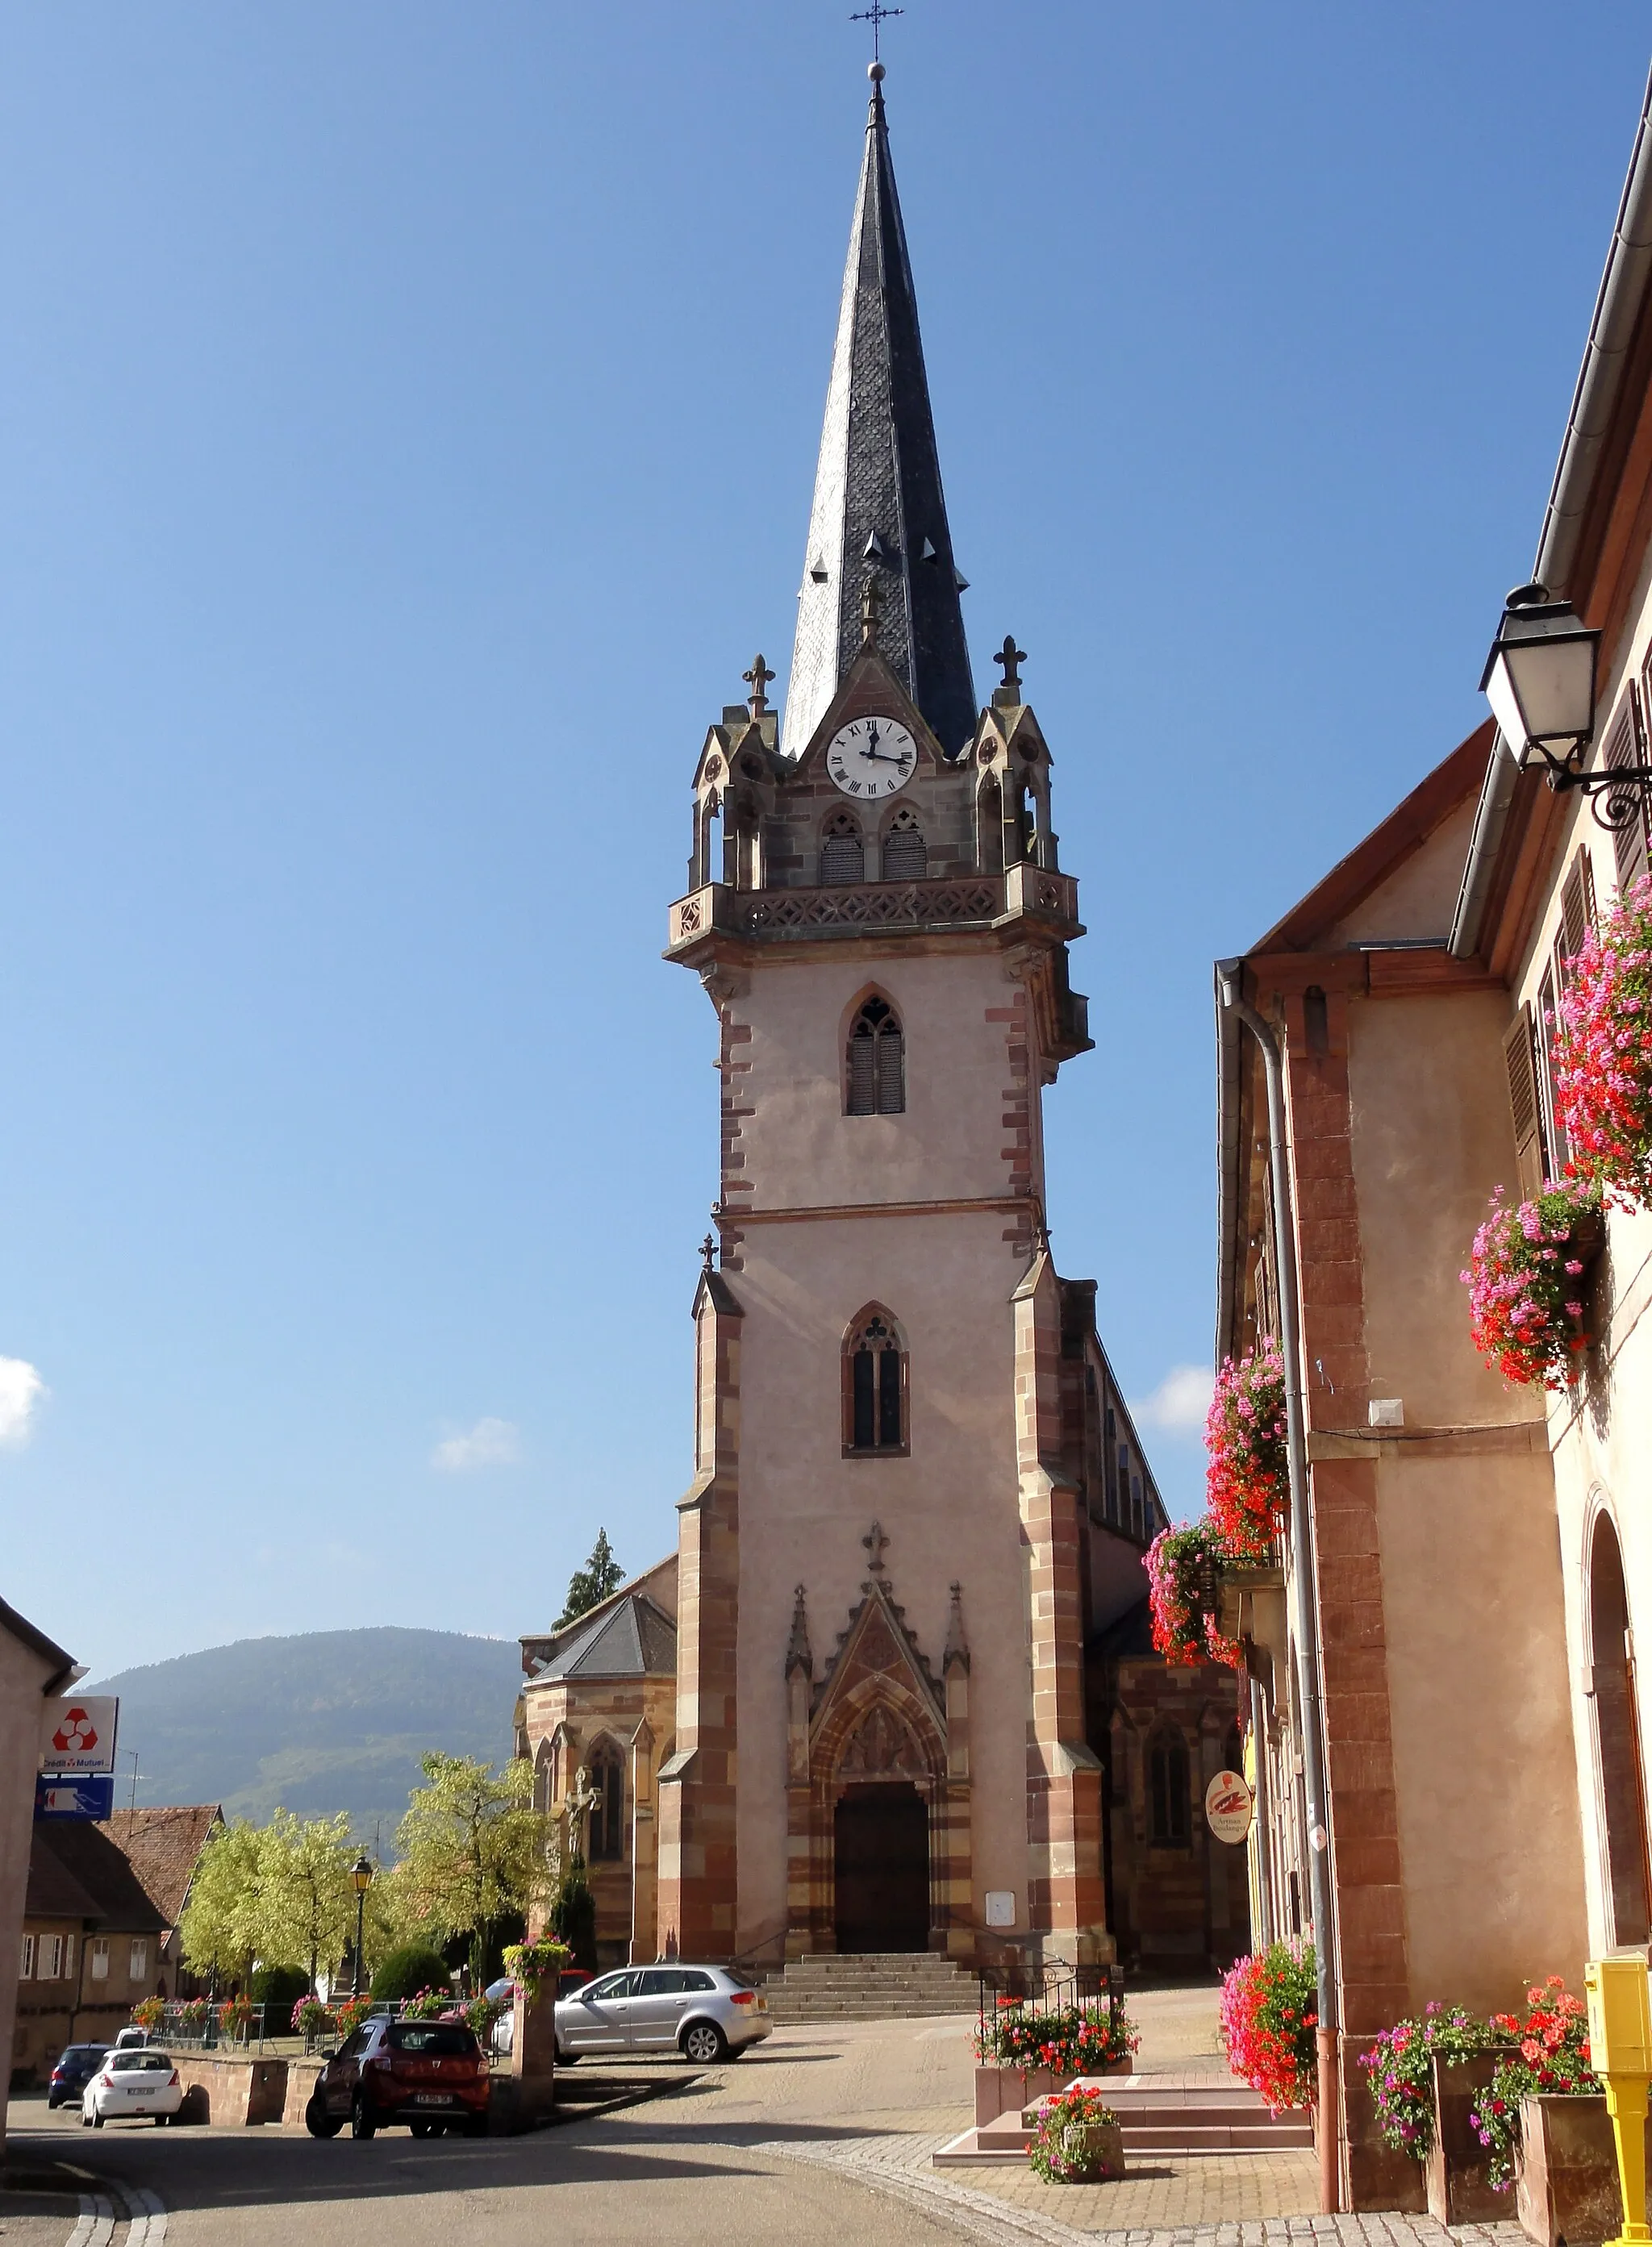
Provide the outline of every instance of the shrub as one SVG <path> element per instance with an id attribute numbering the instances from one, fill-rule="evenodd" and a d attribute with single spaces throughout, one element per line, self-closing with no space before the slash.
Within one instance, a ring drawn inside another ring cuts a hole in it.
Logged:
<path id="1" fill-rule="evenodd" d="M 983 2061 L 1027 2069 L 1041 2068 L 1072 2075 L 1098 2072 L 1129 2058 L 1139 2046 L 1139 2036 L 1122 2006 L 1115 2018 L 1105 1998 L 1046 2011 L 1030 2001 L 1000 2006 L 975 2033 L 976 2055 Z"/>
<path id="2" fill-rule="evenodd" d="M 1149 1579 L 1152 1643 L 1171 1666 L 1191 1666 L 1209 1658 L 1238 1666 L 1239 1649 L 1219 1633 L 1210 1605 L 1212 1583 L 1227 1553 L 1208 1519 L 1194 1525 L 1162 1531 L 1149 1548 L 1144 1561 Z"/>
<path id="3" fill-rule="evenodd" d="M 1228 1358 L 1219 1371 L 1205 1428 L 1208 1518 L 1219 1540 L 1235 1560 L 1264 1561 L 1275 1532 L 1289 1508 L 1289 1482 L 1283 1362 L 1277 1343 L 1272 1342 L 1238 1361 Z"/>
<path id="4" fill-rule="evenodd" d="M 1425 2159 L 1433 2143 L 1435 2113 L 1430 2059 L 1437 2056 L 1447 2065 L 1456 2065 L 1498 2043 L 1498 2032 L 1486 2022 L 1460 2008 L 1445 2009 L 1431 2002 L 1421 2019 L 1404 2019 L 1380 2035 L 1373 2047 L 1361 2056 L 1384 2143 L 1398 2152 Z"/>
<path id="5" fill-rule="evenodd" d="M 1028 2153 L 1031 2167 L 1047 2182 L 1090 2182 L 1109 2174 L 1092 2148 L 1089 2134 L 1094 2128 L 1118 2125 L 1118 2114 L 1107 2105 L 1102 2093 L 1073 2086 L 1041 2102 Z"/>
<path id="6" fill-rule="evenodd" d="M 371 1994 L 375 2000 L 393 2001 L 408 1998 L 430 1987 L 448 1988 L 448 1970 L 440 1954 L 427 1943 L 411 1943 L 389 1953 L 373 1973 Z"/>
<path id="7" fill-rule="evenodd" d="M 1318 2022 L 1315 1958 L 1312 1945 L 1294 1941 L 1276 1943 L 1261 1953 L 1239 1958 L 1223 1981 L 1220 2005 L 1220 2032 L 1232 2071 L 1259 2092 L 1273 2113 L 1314 2104 L 1317 2087 L 1316 2030 Z"/>
<path id="8" fill-rule="evenodd" d="M 278 2023 L 290 2018 L 295 2005 L 310 1991 L 309 1976 L 304 1969 L 295 1966 L 275 1964 L 256 1969 L 250 1978 L 250 1998 L 253 2005 L 263 2006 L 267 2032 L 278 2033 Z"/>
<path id="9" fill-rule="evenodd" d="M 1569 1180 L 1546 1188 L 1535 1199 L 1510 1208 L 1500 1187 L 1493 1196 L 1488 1216 L 1475 1235 L 1470 1267 L 1459 1275 L 1471 1292 L 1471 1338 L 1485 1362 L 1512 1383 L 1562 1390 L 1574 1376 L 1577 1359 L 1587 1345 L 1580 1287 L 1585 1268 L 1584 1238 L 1599 1221 L 1599 1189 Z"/>
<path id="10" fill-rule="evenodd" d="M 1606 916 L 1599 930 L 1590 930 L 1568 970 L 1567 987 L 1559 1002 L 1553 1054 L 1554 1103 L 1571 1151 L 1567 1169 L 1572 1175 L 1594 1181 L 1623 1207 L 1652 1201 L 1652 878 L 1643 878 Z"/>
<path id="11" fill-rule="evenodd" d="M 592 1974 L 597 1970 L 595 1899 L 587 1882 L 583 1862 L 576 1858 L 563 1876 L 550 1912 L 550 1929 L 570 1951 L 577 1966 Z"/>
<path id="12" fill-rule="evenodd" d="M 1482 2145 L 1490 2149 L 1487 2179 L 1498 2190 L 1507 2190 L 1514 2182 L 1516 2157 L 1520 2141 L 1519 2107 L 1522 2097 L 1537 2094 L 1587 2095 L 1598 2093 L 1601 2085 L 1591 2069 L 1585 2003 L 1567 1991 L 1560 1977 L 1549 1977 L 1543 1986 L 1527 1989 L 1528 2017 L 1523 2021 L 1514 2015 L 1493 2015 L 1492 2027 L 1515 2046 L 1494 2071 L 1489 2087 L 1476 2096 L 1470 2118 Z"/>

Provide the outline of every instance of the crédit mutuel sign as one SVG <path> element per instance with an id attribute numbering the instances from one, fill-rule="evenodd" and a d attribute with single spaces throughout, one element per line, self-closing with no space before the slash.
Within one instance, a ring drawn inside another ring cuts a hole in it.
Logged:
<path id="1" fill-rule="evenodd" d="M 119 1707 L 118 1697 L 71 1694 L 45 1703 L 43 1712 L 36 1806 L 36 1817 L 107 1818 L 112 1813 Z"/>

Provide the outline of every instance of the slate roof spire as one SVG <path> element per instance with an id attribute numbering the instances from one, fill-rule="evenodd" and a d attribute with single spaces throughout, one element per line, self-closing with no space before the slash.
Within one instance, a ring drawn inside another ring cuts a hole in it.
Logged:
<path id="1" fill-rule="evenodd" d="M 949 755 L 955 755 L 973 734 L 977 710 L 943 493 L 912 281 L 890 151 L 880 63 L 874 63 L 864 155 L 850 242 L 816 482 L 782 737 L 784 753 L 800 755 L 860 647 L 864 585 L 875 573 L 882 589 L 879 646 Z"/>

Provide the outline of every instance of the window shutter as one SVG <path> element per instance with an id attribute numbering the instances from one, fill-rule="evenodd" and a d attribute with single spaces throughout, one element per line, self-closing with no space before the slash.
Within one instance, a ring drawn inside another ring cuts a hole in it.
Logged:
<path id="1" fill-rule="evenodd" d="M 1529 1009 L 1521 1007 L 1504 1038 L 1504 1051 L 1517 1153 L 1518 1185 L 1522 1198 L 1529 1198 L 1540 1191 L 1545 1171 L 1532 1023 Z"/>
<path id="2" fill-rule="evenodd" d="M 1564 935 L 1558 939 L 1551 962 L 1540 987 L 1534 1042 L 1539 1121 L 1542 1129 L 1545 1178 L 1558 1176 L 1566 1161 L 1566 1142 L 1553 1102 L 1552 1058 L 1560 993 L 1565 985 Z"/>
<path id="3" fill-rule="evenodd" d="M 849 1114 L 867 1115 L 877 1113 L 876 1041 L 869 1026 L 858 1024 L 849 1042 Z"/>
<path id="4" fill-rule="evenodd" d="M 1648 872 L 1648 836 L 1649 803 L 1644 785 L 1635 789 L 1637 800 L 1634 816 L 1627 826 L 1613 833 L 1619 892 L 1624 894 Z M 1606 729 L 1601 762 L 1609 770 L 1640 762 L 1642 731 L 1639 700 L 1635 685 L 1631 681 Z"/>
<path id="5" fill-rule="evenodd" d="M 898 1447 L 902 1443 L 900 1354 L 896 1348 L 887 1347 L 879 1352 L 878 1442 L 881 1447 Z"/>
<path id="6" fill-rule="evenodd" d="M 877 1038 L 877 1112 L 886 1115 L 904 1113 L 904 1040 L 898 1027 L 891 1020 L 884 1024 Z"/>
<path id="7" fill-rule="evenodd" d="M 1575 856 L 1562 889 L 1560 935 L 1556 954 L 1561 988 L 1569 981 L 1567 966 L 1580 950 L 1594 916 L 1592 869 L 1588 850 L 1580 847 Z"/>
<path id="8" fill-rule="evenodd" d="M 837 834 L 824 838 L 821 857 L 821 881 L 823 885 L 847 885 L 859 883 L 863 878 L 863 847 L 858 836 Z"/>
<path id="9" fill-rule="evenodd" d="M 883 854 L 883 876 L 889 881 L 922 879 L 927 875 L 927 852 L 923 835 L 913 826 L 891 830 L 885 838 Z"/>
<path id="10" fill-rule="evenodd" d="M 877 1419 L 875 1402 L 873 1352 L 866 1346 L 857 1348 L 852 1359 L 852 1443 L 855 1449 L 875 1448 Z"/>

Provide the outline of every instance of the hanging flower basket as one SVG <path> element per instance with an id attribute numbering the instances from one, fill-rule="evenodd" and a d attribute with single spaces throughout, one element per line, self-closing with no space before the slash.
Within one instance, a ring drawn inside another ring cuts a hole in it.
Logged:
<path id="1" fill-rule="evenodd" d="M 1601 1221 L 1599 1188 L 1590 1183 L 1569 1180 L 1546 1188 L 1536 1199 L 1510 1207 L 1499 1188 L 1474 1240 L 1470 1268 L 1459 1275 L 1471 1292 L 1471 1338 L 1486 1363 L 1512 1383 L 1560 1390 L 1575 1379 L 1581 1354 L 1588 1345 L 1581 1288 L 1588 1260 L 1599 1246 Z"/>
<path id="2" fill-rule="evenodd" d="M 1273 2113 L 1314 2105 L 1317 2088 L 1317 1995 L 1315 1956 L 1312 1945 L 1297 1940 L 1276 1943 L 1261 1953 L 1239 1958 L 1223 1981 L 1220 2002 L 1220 2032 L 1232 2072 L 1256 2089 Z"/>
<path id="3" fill-rule="evenodd" d="M 1644 878 L 1608 912 L 1599 930 L 1591 929 L 1569 966 L 1567 987 L 1559 1001 L 1553 1059 L 1555 1107 L 1569 1146 L 1568 1174 L 1595 1183 L 1609 1202 L 1628 1209 L 1652 1201 L 1652 877 Z"/>
<path id="4" fill-rule="evenodd" d="M 1219 1372 L 1206 1423 L 1208 1518 L 1230 1556 L 1239 1561 L 1264 1562 L 1287 1511 L 1289 1492 L 1283 1361 L 1277 1344 L 1272 1342 L 1239 1360 L 1226 1359 Z"/>
<path id="5" fill-rule="evenodd" d="M 504 1968 L 516 1984 L 528 2005 L 532 2005 L 547 1981 L 554 1985 L 559 1972 L 572 1961 L 570 1948 L 550 1935 L 543 1935 L 537 1938 L 507 1947 L 503 1953 Z"/>
<path id="6" fill-rule="evenodd" d="M 342 2000 L 335 2009 L 335 2023 L 336 2032 L 340 2040 L 348 2038 L 370 2011 L 373 2002 L 369 1993 L 364 1992 Z"/>
<path id="7" fill-rule="evenodd" d="M 1196 1524 L 1160 1532 L 1143 1557 L 1149 1581 L 1152 1643 L 1171 1666 L 1193 1666 L 1207 1659 L 1237 1666 L 1241 1657 L 1238 1644 L 1223 1637 L 1216 1627 L 1215 1615 L 1222 1565 L 1232 1557 L 1208 1519 Z"/>

